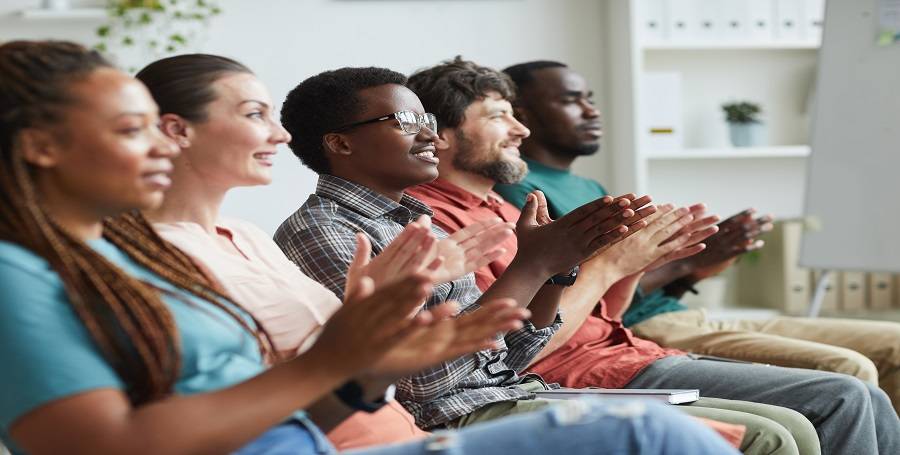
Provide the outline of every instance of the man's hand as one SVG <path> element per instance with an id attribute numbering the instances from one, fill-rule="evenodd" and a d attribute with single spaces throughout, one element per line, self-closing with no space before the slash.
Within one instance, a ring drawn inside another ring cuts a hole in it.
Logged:
<path id="1" fill-rule="evenodd" d="M 690 271 L 688 279 L 695 282 L 720 273 L 736 261 L 741 254 L 760 248 L 764 245 L 763 241 L 757 239 L 758 235 L 771 230 L 773 226 L 771 214 L 754 219 L 755 209 L 750 208 L 731 217 L 718 224 L 719 231 L 706 241 L 708 247 L 698 255 L 682 260 Z"/>
<path id="2" fill-rule="evenodd" d="M 439 258 L 441 262 L 440 266 L 434 267 L 430 274 L 433 284 L 439 284 L 449 282 L 477 270 L 495 260 L 504 254 L 506 250 L 498 246 L 513 233 L 513 225 L 502 221 L 499 217 L 480 221 L 467 226 L 444 239 L 437 241 L 429 257 L 435 259 Z M 430 228 L 430 218 L 423 216 L 418 222 Z"/>
<path id="3" fill-rule="evenodd" d="M 702 241 L 716 232 L 715 219 L 703 218 L 696 220 L 690 208 L 684 207 L 676 210 L 672 204 L 657 205 L 657 211 L 644 220 L 648 224 L 643 229 L 600 253 L 598 257 L 617 269 L 622 277 L 651 270 L 673 260 L 697 253 L 704 248 Z"/>
<path id="4" fill-rule="evenodd" d="M 516 228 L 516 233 L 519 247 L 516 260 L 522 263 L 543 267 L 542 274 L 548 276 L 567 271 L 592 256 L 596 251 L 621 239 L 630 230 L 624 223 L 635 215 L 634 210 L 630 209 L 631 199 L 606 196 L 582 206 L 557 220 L 552 221 L 547 214 L 547 203 L 544 194 L 538 190 L 528 195 Z"/>
<path id="5" fill-rule="evenodd" d="M 352 261 L 348 269 L 344 295 L 350 295 L 354 293 L 362 278 L 366 277 L 370 279 L 375 288 L 380 288 L 393 282 L 402 280 L 410 275 L 429 270 L 434 270 L 440 267 L 441 258 L 433 258 L 433 251 L 436 239 L 428 227 L 418 221 L 408 224 L 400 234 L 375 258 L 371 258 L 371 244 L 366 234 L 357 233 L 357 247 Z"/>

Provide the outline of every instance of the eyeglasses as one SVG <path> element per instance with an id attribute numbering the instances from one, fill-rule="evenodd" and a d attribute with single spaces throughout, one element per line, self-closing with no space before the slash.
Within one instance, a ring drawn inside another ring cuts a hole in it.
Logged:
<path id="1" fill-rule="evenodd" d="M 409 135 L 418 134 L 423 126 L 427 128 L 434 133 L 437 133 L 437 121 L 435 115 L 430 113 L 419 114 L 411 111 L 400 111 L 395 113 L 346 125 L 334 130 L 333 132 L 341 132 L 361 125 L 394 119 L 398 121 L 403 133 Z"/>

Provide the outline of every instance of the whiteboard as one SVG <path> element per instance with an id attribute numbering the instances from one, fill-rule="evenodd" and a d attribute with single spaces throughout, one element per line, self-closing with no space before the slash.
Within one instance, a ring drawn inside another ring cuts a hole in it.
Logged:
<path id="1" fill-rule="evenodd" d="M 820 52 L 817 82 L 818 93 L 812 121 L 811 138 L 812 153 L 808 165 L 805 210 L 810 227 L 804 235 L 800 258 L 801 266 L 827 269 L 900 272 L 900 43 L 879 47 L 876 42 L 879 2 L 887 0 L 827 0 L 823 45 Z"/>

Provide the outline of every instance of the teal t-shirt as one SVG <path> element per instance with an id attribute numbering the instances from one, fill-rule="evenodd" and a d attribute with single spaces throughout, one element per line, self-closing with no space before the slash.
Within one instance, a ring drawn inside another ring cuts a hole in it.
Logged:
<path id="1" fill-rule="evenodd" d="M 15 244 L 0 241 L 0 361 L 3 365 L 0 380 L 0 438 L 13 452 L 18 452 L 8 433 L 10 426 L 18 417 L 46 403 L 68 396 L 92 390 L 106 388 L 124 389 L 125 385 L 105 359 L 68 303 L 61 280 L 44 259 Z M 177 288 L 137 263 L 108 241 L 101 239 L 89 242 L 90 246 L 131 275 L 164 290 L 163 299 L 173 315 L 180 334 L 182 370 L 176 385 L 176 393 L 187 395 L 218 390 L 246 380 L 262 372 L 264 368 L 256 340 L 222 310 Z M 303 419 L 303 412 L 296 415 Z"/>
<path id="2" fill-rule="evenodd" d="M 525 158 L 529 171 L 525 178 L 519 183 L 510 185 L 504 184 L 495 186 L 494 190 L 510 202 L 520 208 L 524 205 L 526 195 L 535 190 L 543 191 L 547 199 L 550 216 L 556 219 L 587 203 L 607 195 L 605 188 L 598 182 L 574 174 L 568 170 L 562 170 L 544 165 L 536 161 Z M 623 324 L 628 327 L 660 314 L 688 309 L 678 299 L 664 294 L 661 289 L 646 295 L 639 291 L 635 295 L 631 305 L 623 316 Z"/>
<path id="3" fill-rule="evenodd" d="M 567 170 L 562 170 L 544 165 L 536 161 L 525 158 L 528 168 L 528 172 L 525 178 L 519 183 L 509 185 L 505 184 L 497 185 L 494 188 L 503 198 L 520 208 L 524 205 L 526 195 L 535 190 L 541 190 L 547 198 L 550 215 L 554 219 L 558 218 L 587 203 L 607 194 L 605 188 L 596 181 L 576 175 Z"/>

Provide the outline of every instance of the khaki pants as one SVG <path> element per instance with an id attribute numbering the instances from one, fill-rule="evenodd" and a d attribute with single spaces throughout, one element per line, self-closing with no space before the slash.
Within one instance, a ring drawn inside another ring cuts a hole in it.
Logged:
<path id="1" fill-rule="evenodd" d="M 827 318 L 780 317 L 764 320 L 709 321 L 704 310 L 687 310 L 657 315 L 630 328 L 637 336 L 654 341 L 665 347 L 676 348 L 696 353 L 788 367 L 821 370 L 847 374 L 880 386 L 891 398 L 894 407 L 900 414 L 900 324 L 889 322 Z"/>

